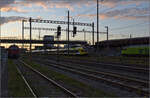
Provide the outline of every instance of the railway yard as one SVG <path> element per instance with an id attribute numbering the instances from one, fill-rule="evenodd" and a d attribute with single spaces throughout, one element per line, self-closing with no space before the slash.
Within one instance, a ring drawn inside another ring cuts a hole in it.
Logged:
<path id="1" fill-rule="evenodd" d="M 31 49 L 27 50 L 23 49 L 23 50 L 18 46 L 14 44 L 9 46 L 9 48 L 1 47 L 2 51 L 1 58 L 0 58 L 2 66 L 1 67 L 1 83 L 2 87 L 1 92 L 1 97 L 66 97 L 96 97 L 109 98 L 114 97 L 114 98 L 118 97 L 120 98 L 125 97 L 130 98 L 137 97 L 149 98 L 149 53 L 148 38 L 135 38 L 131 39 L 126 39 L 121 43 L 122 40 L 114 40 L 119 43 L 112 43 L 114 41 L 109 41 L 109 47 L 105 47 L 105 42 L 102 42 L 100 47 L 96 46 L 85 45 L 79 44 L 73 44 L 63 45 L 65 46 L 60 48 L 58 44 L 57 48 L 49 49 L 41 49 Z M 125 46 L 121 46 L 124 41 L 130 41 L 134 44 L 140 39 L 142 45 L 130 45 L 124 42 Z M 144 44 L 146 40 L 146 45 Z"/>
<path id="2" fill-rule="evenodd" d="M 150 0 L 0 0 L 0 51 L 0 98 L 67 98 L 150 98 L 150 20 Z"/>
<path id="3" fill-rule="evenodd" d="M 65 55 L 60 56 L 54 55 L 32 54 L 32 56 L 25 54 L 18 59 L 8 59 L 8 96 L 21 97 L 54 97 L 142 97 L 149 98 L 149 72 L 148 65 L 143 65 L 137 64 L 139 65 L 134 64 L 116 63 L 110 63 L 99 60 L 100 62 L 95 61 L 89 56 L 63 56 Z M 148 60 L 143 57 L 142 56 L 143 60 Z M 137 57 L 134 58 L 137 59 Z"/>

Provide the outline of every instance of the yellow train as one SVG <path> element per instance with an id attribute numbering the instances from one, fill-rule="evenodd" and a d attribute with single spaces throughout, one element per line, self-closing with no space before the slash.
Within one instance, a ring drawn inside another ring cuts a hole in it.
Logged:
<path id="1" fill-rule="evenodd" d="M 81 45 L 77 44 L 73 45 L 69 45 L 69 55 L 87 55 L 88 53 Z M 61 54 L 68 55 L 68 49 L 66 45 L 63 50 L 62 48 L 59 52 Z"/>

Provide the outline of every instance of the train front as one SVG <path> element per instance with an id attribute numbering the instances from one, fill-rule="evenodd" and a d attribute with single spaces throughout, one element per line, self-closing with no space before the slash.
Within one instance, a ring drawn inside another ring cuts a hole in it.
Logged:
<path id="1" fill-rule="evenodd" d="M 18 46 L 16 45 L 11 45 L 8 49 L 8 58 L 15 58 L 13 59 L 19 58 L 20 54 L 20 51 Z"/>

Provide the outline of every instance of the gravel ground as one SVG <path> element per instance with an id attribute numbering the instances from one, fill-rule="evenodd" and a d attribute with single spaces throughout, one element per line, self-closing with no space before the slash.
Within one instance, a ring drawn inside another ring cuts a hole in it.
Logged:
<path id="1" fill-rule="evenodd" d="M 101 64 L 84 64 L 85 61 L 82 61 L 82 63 L 78 63 L 72 62 L 72 63 L 66 59 L 62 58 L 59 60 L 61 63 L 65 63 L 63 62 L 70 64 L 72 65 L 70 66 L 77 66 L 82 65 L 90 67 L 92 67 L 90 68 L 98 71 L 106 72 L 110 72 L 123 75 L 131 77 L 136 77 L 136 79 L 147 80 L 148 82 L 149 78 L 149 75 L 148 74 L 144 74 L 140 72 L 137 72 L 127 71 L 123 69 L 120 69 L 116 67 L 112 67 L 107 65 L 105 66 Z M 56 62 L 57 58 L 55 57 L 45 57 L 41 59 L 49 60 L 47 59 L 51 60 L 55 60 Z M 37 57 L 40 58 L 42 57 Z"/>
<path id="2" fill-rule="evenodd" d="M 148 81 L 148 76 L 145 75 L 140 73 L 136 73 L 128 72 L 116 69 L 117 70 L 109 68 L 105 67 L 107 68 L 103 67 L 100 67 L 100 65 L 96 65 L 92 66 L 94 65 L 91 66 L 89 63 L 88 65 L 75 63 L 68 62 L 64 61 L 66 62 L 62 61 L 60 61 L 60 63 L 62 63 L 67 64 L 72 66 L 76 66 L 80 67 L 81 64 L 81 66 L 90 67 L 90 69 L 92 69 L 96 71 L 105 72 L 110 72 L 111 74 L 111 72 L 116 74 L 125 76 L 130 77 L 136 78 L 137 79 L 144 80 Z"/>
<path id="3" fill-rule="evenodd" d="M 29 69 L 25 67 L 20 65 L 19 68 L 22 72 L 24 76 L 27 80 L 31 87 L 31 88 L 35 88 L 33 90 L 38 97 L 69 97 L 69 95 L 65 93 L 59 88 L 53 85 L 53 84 L 46 80 L 45 79 L 34 72 L 33 72 Z"/>
<path id="4" fill-rule="evenodd" d="M 71 72 L 66 71 L 52 67 L 49 66 L 49 68 L 58 72 L 66 75 L 75 79 L 79 80 L 79 81 L 91 86 L 98 89 L 105 91 L 107 94 L 108 92 L 116 95 L 120 97 L 138 97 L 138 95 L 133 92 L 125 90 L 122 88 L 112 86 L 111 84 L 105 83 L 101 81 L 99 81 L 93 80 L 81 75 L 75 74 Z M 41 66 L 48 66 L 45 64 L 49 64 L 50 63 L 42 62 L 37 60 L 36 62 L 40 63 Z"/>

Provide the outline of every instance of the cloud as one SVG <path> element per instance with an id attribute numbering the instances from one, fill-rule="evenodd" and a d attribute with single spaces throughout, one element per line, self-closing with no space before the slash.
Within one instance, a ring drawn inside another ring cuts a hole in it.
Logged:
<path id="1" fill-rule="evenodd" d="M 150 12 L 149 8 L 125 8 L 127 9 L 115 10 L 103 13 L 100 13 L 99 15 L 100 19 L 104 20 L 105 19 L 111 18 L 118 19 L 131 19 L 129 20 L 134 19 L 148 19 L 149 16 L 150 18 Z M 85 15 L 79 15 L 77 16 L 83 17 L 87 17 L 92 18 L 96 17 L 96 14 L 89 14 Z"/>
<path id="2" fill-rule="evenodd" d="M 20 9 L 19 7 L 13 7 L 9 6 L 7 7 L 1 8 L 1 11 L 4 12 L 10 12 L 11 11 L 19 13 L 27 13 L 28 11 Z"/>
<path id="3" fill-rule="evenodd" d="M 9 17 L 0 17 L 0 25 L 2 25 L 6 23 L 18 21 L 21 21 L 23 19 L 28 19 L 24 17 L 15 16 L 11 16 Z"/>
<path id="4" fill-rule="evenodd" d="M 19 13 L 23 13 L 28 12 L 19 8 L 21 7 L 15 6 L 14 7 L 15 1 L 15 0 L 0 0 L 0 8 L 2 12 L 10 12 L 11 11 Z"/>
<path id="5" fill-rule="evenodd" d="M 67 8 L 71 10 L 72 11 L 76 10 L 75 9 L 74 6 L 80 7 L 84 5 L 89 6 L 96 3 L 96 0 L 21 0 L 17 1 L 13 0 L 0 0 L 0 8 L 3 8 L 3 11 L 9 12 L 12 11 L 17 12 L 21 12 L 19 13 L 26 12 L 20 9 L 22 7 L 32 7 L 33 5 L 41 7 L 45 10 L 49 9 L 50 8 Z M 104 5 L 105 6 L 110 7 L 114 7 L 118 5 L 136 4 L 139 4 L 143 2 L 149 2 L 149 0 L 102 0 L 104 1 L 99 0 L 99 3 Z M 16 8 L 17 6 L 17 10 Z"/>
<path id="6" fill-rule="evenodd" d="M 131 17 L 129 16 L 133 17 L 134 15 L 135 19 L 136 19 L 136 15 L 138 18 L 137 19 L 141 19 L 140 18 L 139 16 L 143 15 L 141 18 L 144 16 L 150 15 L 150 11 L 149 8 L 125 8 L 127 9 L 115 10 L 104 13 L 101 13 L 101 14 L 104 18 L 102 19 L 111 18 L 115 18 L 125 16 L 123 18 L 126 16 Z"/>
<path id="7" fill-rule="evenodd" d="M 134 4 L 138 5 L 144 2 L 149 2 L 149 0 L 102 0 L 104 1 L 99 3 L 101 4 L 101 3 L 105 6 L 110 7 L 114 7 L 120 5 L 125 5 Z"/>
<path id="8" fill-rule="evenodd" d="M 21 0 L 18 2 L 14 0 L 7 0 L 9 1 L 4 0 L 0 0 L 0 8 L 1 8 L 3 12 L 8 12 L 12 11 L 17 12 L 23 13 L 21 12 L 26 12 L 25 10 L 21 10 L 21 7 L 32 7 L 34 5 L 40 7 L 41 7 L 45 10 L 48 10 L 48 8 L 67 8 L 73 11 L 74 9 L 72 5 L 76 3 L 71 2 L 68 0 L 61 0 L 63 1 L 55 0 Z M 77 0 L 78 2 L 80 1 L 78 0 Z"/>
<path id="9" fill-rule="evenodd" d="M 15 3 L 15 0 L 0 0 L 0 8 L 8 7 L 10 5 Z"/>
<path id="10" fill-rule="evenodd" d="M 124 16 L 124 19 L 133 20 L 137 19 L 148 20 L 150 16 L 150 15 L 147 15 L 143 16 Z"/>

